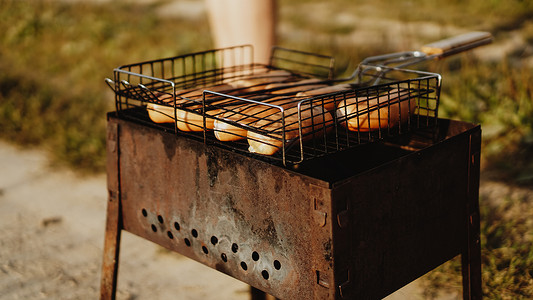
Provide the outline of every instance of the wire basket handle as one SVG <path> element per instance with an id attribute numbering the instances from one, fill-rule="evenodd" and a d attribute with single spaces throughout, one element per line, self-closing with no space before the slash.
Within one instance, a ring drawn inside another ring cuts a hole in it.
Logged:
<path id="1" fill-rule="evenodd" d="M 475 31 L 448 38 L 422 46 L 420 50 L 399 52 L 368 57 L 363 60 L 352 74 L 347 78 L 336 79 L 335 81 L 349 81 L 357 78 L 360 74 L 365 73 L 368 67 L 385 66 L 392 68 L 403 68 L 434 59 L 441 59 L 456 54 L 470 50 L 483 45 L 490 44 L 493 40 L 492 33 Z"/>
<path id="2" fill-rule="evenodd" d="M 422 46 L 421 51 L 429 56 L 433 56 L 441 58 L 465 51 L 484 45 L 491 43 L 493 39 L 492 35 L 488 32 L 480 32 L 476 31 L 463 34 L 449 38 L 438 41 Z"/>

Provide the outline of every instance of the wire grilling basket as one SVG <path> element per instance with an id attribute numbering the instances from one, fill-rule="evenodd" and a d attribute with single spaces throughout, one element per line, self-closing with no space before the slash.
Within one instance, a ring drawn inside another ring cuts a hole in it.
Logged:
<path id="1" fill-rule="evenodd" d="M 441 79 L 438 74 L 388 67 L 382 62 L 378 64 L 360 64 L 352 76 L 345 79 L 333 79 L 334 58 L 276 47 L 272 51 L 270 65 L 253 64 L 253 47 L 246 45 L 194 53 L 186 55 L 122 66 L 114 70 L 114 80 L 106 79 L 107 84 L 115 91 L 116 112 L 122 117 L 156 126 L 240 152 L 258 156 L 263 159 L 281 162 L 284 166 L 297 164 L 309 159 L 326 155 L 364 143 L 382 140 L 405 133 L 417 128 L 430 128 L 436 124 Z"/>
<path id="2" fill-rule="evenodd" d="M 384 64 L 360 64 L 352 77 L 345 79 L 333 79 L 334 61 L 332 57 L 274 47 L 270 65 L 253 64 L 253 48 L 247 45 L 206 51 L 180 56 L 128 65 L 115 69 L 114 80 L 106 79 L 107 83 L 115 92 L 116 111 L 120 116 L 202 140 L 241 152 L 256 155 L 262 159 L 278 161 L 287 166 L 300 163 L 305 160 L 329 154 L 364 143 L 375 141 L 405 133 L 417 128 L 429 128 L 436 125 L 441 80 L 438 74 L 388 67 Z"/>
<path id="3" fill-rule="evenodd" d="M 406 67 L 431 59 L 442 58 L 493 42 L 492 34 L 485 32 L 471 32 L 422 46 L 422 51 L 408 51 L 369 57 L 362 61 L 349 78 L 333 78 L 334 61 L 332 57 L 277 47 L 273 48 L 269 65 L 253 64 L 253 47 L 246 45 L 206 51 L 127 65 L 114 69 L 114 79 L 105 79 L 115 93 L 116 112 L 119 116 L 169 130 L 243 153 L 248 153 L 262 159 L 281 162 L 285 166 L 298 164 L 306 160 L 336 152 L 365 143 L 379 141 L 411 132 L 415 129 L 435 129 L 437 124 L 441 79 L 439 74 L 411 70 Z"/>

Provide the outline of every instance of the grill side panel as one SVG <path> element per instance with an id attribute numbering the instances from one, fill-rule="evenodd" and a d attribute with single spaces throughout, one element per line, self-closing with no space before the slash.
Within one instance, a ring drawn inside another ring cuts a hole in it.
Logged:
<path id="1" fill-rule="evenodd" d="M 429 147 L 405 156 L 355 177 L 336 187 L 332 193 L 333 208 L 338 220 L 334 227 L 335 262 L 336 286 L 341 298 L 381 299 L 386 296 L 452 258 L 463 253 L 467 235 L 468 213 L 467 215 L 469 174 L 468 169 L 470 159 L 469 146 L 470 134 L 474 131 L 479 132 L 479 127 L 469 132 L 455 136 Z"/>
<path id="2" fill-rule="evenodd" d="M 330 204 L 330 190 L 325 182 L 296 174 L 272 165 L 183 138 L 177 137 L 172 133 L 155 130 L 133 123 L 112 118 L 111 122 L 120 122 L 120 181 L 122 205 L 123 228 L 128 231 L 193 259 L 282 299 L 325 299 L 334 297 L 333 282 L 333 265 Z"/>

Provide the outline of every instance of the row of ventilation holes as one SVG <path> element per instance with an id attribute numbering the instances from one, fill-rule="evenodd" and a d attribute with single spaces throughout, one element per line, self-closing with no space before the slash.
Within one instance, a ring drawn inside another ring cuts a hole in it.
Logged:
<path id="1" fill-rule="evenodd" d="M 281 264 L 278 260 L 274 260 L 273 265 L 276 270 L 281 270 Z M 237 244 L 233 243 L 230 250 L 234 253 L 237 253 L 239 248 Z M 270 279 L 268 271 L 264 270 L 261 273 L 262 277 L 266 280 Z M 259 255 L 255 250 L 252 254 L 252 258 L 255 262 L 259 260 Z M 214 246 L 218 243 L 218 239 L 215 235 L 211 237 L 211 242 Z M 245 261 L 241 261 L 240 265 L 243 270 L 247 271 L 248 267 Z M 222 253 L 221 256 L 222 261 L 226 263 L 228 261 L 226 253 Z M 192 229 L 191 233 L 194 238 L 198 238 L 198 233 L 196 229 Z M 188 238 L 184 238 L 185 245 L 189 247 L 191 246 L 191 242 Z M 180 231 L 180 226 L 178 222 L 174 222 L 174 228 L 178 231 Z M 175 238 L 171 231 L 167 231 L 167 236 L 171 239 Z M 209 251 L 206 246 L 202 246 L 202 251 L 207 255 Z M 148 215 L 146 209 L 142 208 L 142 215 L 147 218 Z M 157 228 L 155 224 L 151 224 L 151 228 L 154 233 L 157 232 Z M 162 215 L 157 216 L 158 221 L 162 224 L 164 221 Z"/>

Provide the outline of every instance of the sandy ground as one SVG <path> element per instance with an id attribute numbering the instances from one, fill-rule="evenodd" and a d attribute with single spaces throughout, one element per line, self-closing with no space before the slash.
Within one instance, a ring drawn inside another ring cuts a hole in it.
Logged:
<path id="1" fill-rule="evenodd" d="M 106 186 L 105 174 L 88 177 L 83 177 L 69 170 L 52 169 L 44 152 L 37 150 L 20 149 L 4 141 L 0 142 L 0 299 L 98 299 L 105 224 Z M 247 285 L 178 254 L 169 252 L 150 242 L 125 232 L 122 237 L 117 299 L 236 299 L 249 299 Z M 387 298 L 388 300 L 411 299 L 423 299 L 419 285 L 416 281 Z M 449 295 L 440 299 L 457 299 L 457 295 Z"/>
<path id="2" fill-rule="evenodd" d="M 0 259 L 0 299 L 97 299 L 99 295 L 99 285 L 105 223 L 106 188 L 105 175 L 90 177 L 82 177 L 67 170 L 55 171 L 49 168 L 46 156 L 41 151 L 22 150 L 4 142 L 0 142 Z M 187 258 L 164 250 L 158 246 L 125 232 L 122 239 L 121 259 L 119 271 L 118 299 L 248 299 L 248 286 Z"/>

